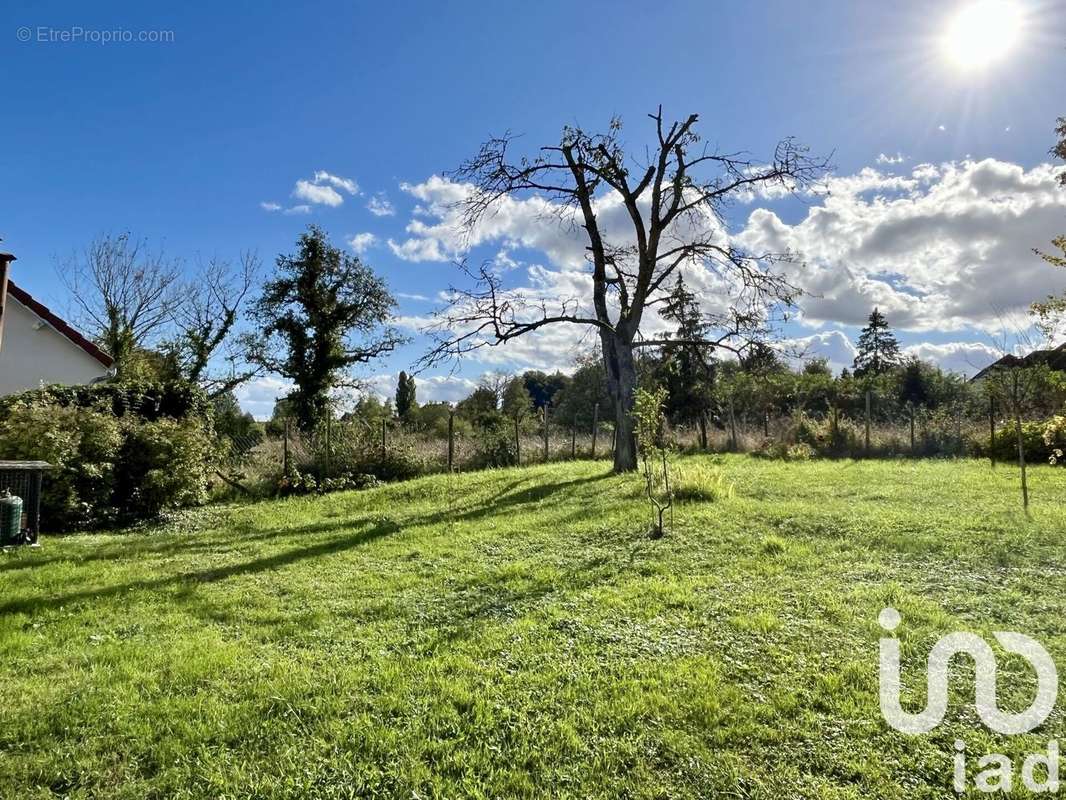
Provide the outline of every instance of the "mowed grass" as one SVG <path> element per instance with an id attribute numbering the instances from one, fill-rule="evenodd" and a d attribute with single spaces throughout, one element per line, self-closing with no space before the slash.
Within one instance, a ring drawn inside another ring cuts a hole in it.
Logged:
<path id="1" fill-rule="evenodd" d="M 878 709 L 878 612 L 889 604 L 901 610 L 908 707 L 924 704 L 924 660 L 934 640 L 952 630 L 1017 630 L 1039 639 L 1063 667 L 1066 658 L 1066 470 L 1033 469 L 1033 518 L 1021 515 L 1016 469 L 976 462 L 766 462 L 740 456 L 685 459 L 720 465 L 736 491 L 719 501 L 681 503 L 665 540 L 648 540 L 649 514 L 635 477 L 614 477 L 600 461 L 422 479 L 363 492 L 200 510 L 156 530 L 46 539 L 42 548 L 0 555 L 0 796 L 15 798 L 317 798 L 350 797 L 911 798 L 951 796 L 951 762 L 957 737 L 975 758 L 991 749 L 1016 755 L 1043 747 L 1063 730 L 1065 700 L 1041 729 L 1012 739 L 987 733 L 972 708 L 972 668 L 962 665 L 946 723 L 927 736 L 907 737 L 886 727 Z M 1017 710 L 1028 705 L 1034 682 L 1024 662 L 1000 655 L 1000 705 Z"/>

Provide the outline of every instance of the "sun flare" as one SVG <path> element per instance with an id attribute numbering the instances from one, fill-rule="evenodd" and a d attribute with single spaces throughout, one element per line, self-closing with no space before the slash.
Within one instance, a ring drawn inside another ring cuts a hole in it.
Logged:
<path id="1" fill-rule="evenodd" d="M 1022 26 L 1022 14 L 1018 3 L 1011 0 L 976 0 L 960 8 L 950 20 L 943 41 L 944 49 L 949 59 L 960 69 L 970 70 L 984 68 L 1002 59 L 1013 49 L 1020 35 Z"/>

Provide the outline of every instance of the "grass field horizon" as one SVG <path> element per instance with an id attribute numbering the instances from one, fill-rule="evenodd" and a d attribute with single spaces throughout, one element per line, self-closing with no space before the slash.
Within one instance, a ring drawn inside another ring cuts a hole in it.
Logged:
<path id="1" fill-rule="evenodd" d="M 680 465 L 722 470 L 734 492 L 712 502 L 679 502 L 667 537 L 649 541 L 650 514 L 637 477 L 610 475 L 607 463 L 586 461 L 424 478 L 357 492 L 197 509 L 151 529 L 47 538 L 42 548 L 0 554 L 0 796 L 21 798 L 552 797 L 930 798 L 950 796 L 953 743 L 962 738 L 972 753 L 1038 751 L 1063 732 L 1062 709 L 1026 737 L 1000 737 L 985 731 L 973 710 L 972 667 L 963 665 L 952 683 L 953 703 L 944 724 L 927 736 L 907 737 L 887 727 L 878 709 L 878 612 L 887 605 L 900 609 L 907 707 L 924 704 L 924 659 L 934 641 L 950 631 L 1016 630 L 1040 640 L 1059 664 L 1066 663 L 1066 470 L 1040 466 L 1031 469 L 1032 517 L 1021 513 L 1017 468 L 974 461 L 769 461 L 743 456 L 687 456 Z M 1028 706 L 1034 683 L 1023 660 L 1000 658 L 1000 706 Z"/>

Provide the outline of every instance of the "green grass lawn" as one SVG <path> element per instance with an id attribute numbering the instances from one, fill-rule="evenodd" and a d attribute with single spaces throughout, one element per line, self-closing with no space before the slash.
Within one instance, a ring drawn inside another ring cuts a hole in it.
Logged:
<path id="1" fill-rule="evenodd" d="M 949 797 L 954 740 L 961 737 L 975 758 L 991 749 L 1015 755 L 1038 749 L 1062 732 L 1066 696 L 1044 727 L 1025 737 L 998 737 L 980 726 L 964 674 L 952 684 L 955 698 L 944 725 L 925 737 L 907 737 L 886 727 L 878 709 L 878 612 L 888 604 L 901 610 L 908 707 L 924 703 L 924 660 L 934 640 L 952 630 L 1015 630 L 1035 637 L 1066 666 L 1066 469 L 1034 468 L 1032 520 L 1020 514 L 1016 469 L 975 462 L 777 463 L 738 457 L 713 458 L 736 487 L 732 498 L 679 505 L 668 537 L 648 540 L 649 515 L 635 478 L 614 478 L 603 463 L 588 462 L 423 479 L 362 492 L 199 510 L 157 530 L 45 539 L 43 548 L 0 554 L 0 794 L 4 797 L 144 798 L 391 797 L 874 798 Z M 1001 657 L 1001 706 L 1024 708 L 1034 684 L 1023 661 Z"/>

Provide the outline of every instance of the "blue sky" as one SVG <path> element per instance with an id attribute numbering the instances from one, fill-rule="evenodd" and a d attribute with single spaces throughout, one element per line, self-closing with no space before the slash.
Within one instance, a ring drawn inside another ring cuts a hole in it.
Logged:
<path id="1" fill-rule="evenodd" d="M 926 269 L 957 269 L 979 283 L 987 277 L 965 262 L 1009 251 L 1012 257 L 987 276 L 1020 270 L 1008 283 L 1031 282 L 1024 254 L 1066 228 L 1066 209 L 1039 169 L 1053 141 L 1054 118 L 1066 113 L 1066 11 L 1061 1 L 1019 0 L 1026 24 L 1015 50 L 987 69 L 959 70 L 944 58 L 939 38 L 960 2 L 557 3 L 369 3 L 365 2 L 120 4 L 15 1 L 0 9 L 0 36 L 7 37 L 2 81 L 5 115 L 0 151 L 2 248 L 16 253 L 15 280 L 58 310 L 68 305 L 54 271 L 55 258 L 84 245 L 100 232 L 130 230 L 182 257 L 229 256 L 254 247 L 266 261 L 289 249 L 308 221 L 322 224 L 339 244 L 363 233 L 364 258 L 385 275 L 395 293 L 432 297 L 455 276 L 448 262 L 404 260 L 389 245 L 427 237 L 407 232 L 415 205 L 433 206 L 427 179 L 459 164 L 489 134 L 516 130 L 530 146 L 554 142 L 567 122 L 598 128 L 615 114 L 626 120 L 626 139 L 643 145 L 647 112 L 662 104 L 669 115 L 701 114 L 703 135 L 724 148 L 767 154 L 781 136 L 796 135 L 821 154 L 831 152 L 839 179 L 866 174 L 865 184 L 839 184 L 838 219 L 860 227 L 830 235 L 862 237 L 862 244 L 828 244 L 802 225 L 817 200 L 783 205 L 756 201 L 734 208 L 733 224 L 756 242 L 775 237 L 806 245 L 827 272 L 820 277 L 821 314 L 789 332 L 833 347 L 834 330 L 853 339 L 855 310 L 890 298 L 887 262 L 897 259 L 915 305 L 929 301 L 928 315 L 899 304 L 903 341 L 953 365 L 944 345 L 988 340 L 988 315 L 944 304 L 943 284 L 904 265 L 937 258 L 972 239 L 959 215 L 983 231 L 992 215 L 1024 207 L 1027 225 L 1003 224 L 990 246 Z M 76 26 L 86 30 L 173 31 L 169 43 L 46 41 Z M 341 204 L 311 203 L 293 195 L 299 180 L 313 182 L 317 171 L 358 184 L 332 183 Z M 368 372 L 382 381 L 415 359 L 425 343 L 418 341 Z M 537 360 L 518 353 L 506 363 L 464 365 L 459 377 L 471 382 L 484 369 L 514 369 Z M 510 250 L 523 269 L 548 259 L 518 243 Z M 271 384 L 245 396 L 248 406 L 263 414 Z M 404 297 L 400 312 L 415 318 L 434 304 Z M 379 217 L 366 208 L 373 198 L 387 199 L 396 213 Z M 468 384 L 439 382 L 423 390 L 444 397 Z M 310 207 L 310 214 L 266 211 L 262 203 Z M 829 284 L 844 268 L 857 271 L 848 287 Z M 1065 282 L 1049 274 L 1032 299 Z M 985 201 L 1008 195 L 1009 202 L 964 206 L 983 192 Z M 493 252 L 506 245 L 506 235 L 483 246 Z M 20 27 L 30 28 L 31 41 L 17 41 Z"/>

